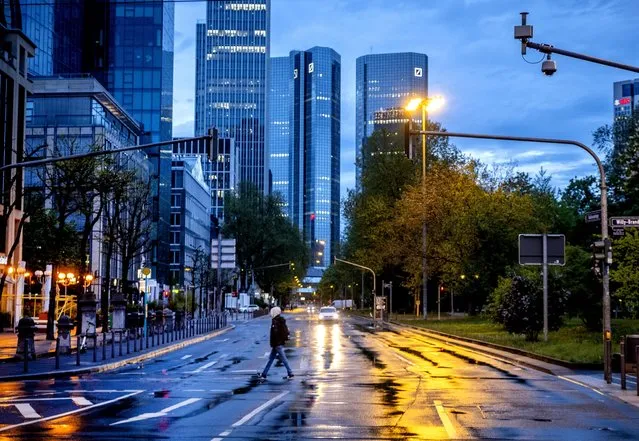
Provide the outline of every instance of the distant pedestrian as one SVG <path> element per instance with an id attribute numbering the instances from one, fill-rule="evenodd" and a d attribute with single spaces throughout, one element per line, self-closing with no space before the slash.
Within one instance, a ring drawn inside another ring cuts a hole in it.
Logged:
<path id="1" fill-rule="evenodd" d="M 268 361 L 262 373 L 258 375 L 258 379 L 265 380 L 273 362 L 277 356 L 287 369 L 287 375 L 284 379 L 292 379 L 294 376 L 284 351 L 284 344 L 289 338 L 289 331 L 286 324 L 286 320 L 281 315 L 281 309 L 278 307 L 274 307 L 269 311 L 272 318 L 270 333 L 270 344 L 272 348 Z"/>

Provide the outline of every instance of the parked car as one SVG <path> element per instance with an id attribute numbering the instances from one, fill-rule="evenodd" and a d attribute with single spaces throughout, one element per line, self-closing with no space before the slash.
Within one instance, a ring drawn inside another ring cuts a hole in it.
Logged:
<path id="1" fill-rule="evenodd" d="M 322 307 L 319 312 L 319 313 L 318 317 L 320 321 L 325 320 L 338 320 L 339 318 L 339 314 L 336 309 L 337 308 L 331 307 Z"/>

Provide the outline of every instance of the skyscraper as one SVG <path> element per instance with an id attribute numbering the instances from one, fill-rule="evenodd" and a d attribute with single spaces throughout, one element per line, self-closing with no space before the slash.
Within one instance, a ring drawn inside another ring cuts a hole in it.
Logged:
<path id="1" fill-rule="evenodd" d="M 207 2 L 207 12 L 206 23 L 197 23 L 196 67 L 195 135 L 203 135 L 210 128 L 216 128 L 221 138 L 234 138 L 239 156 L 240 181 L 251 181 L 263 190 L 268 190 L 269 175 L 265 149 L 266 129 L 266 93 L 268 89 L 268 70 L 270 39 L 270 0 L 218 0 Z"/>
<path id="2" fill-rule="evenodd" d="M 282 207 L 286 216 L 291 216 L 290 209 L 290 181 L 291 177 L 290 162 L 290 121 L 292 73 L 290 57 L 276 57 L 270 59 L 268 105 L 269 109 L 268 128 L 268 139 L 267 148 L 268 152 L 271 178 L 271 192 L 279 195 L 282 199 Z"/>
<path id="3" fill-rule="evenodd" d="M 409 52 L 407 53 L 373 54 L 359 57 L 356 63 L 356 150 L 359 164 L 361 157 L 362 149 L 367 137 L 371 135 L 379 121 L 380 112 L 395 111 L 404 107 L 411 97 L 428 97 L 428 56 L 423 54 Z M 358 189 L 361 173 L 360 165 L 357 169 L 357 185 Z"/>
<path id="4" fill-rule="evenodd" d="M 292 51 L 288 57 L 275 59 L 271 68 L 270 106 L 278 108 L 271 111 L 269 122 L 269 148 L 272 156 L 273 190 L 287 195 L 288 213 L 291 219 L 302 231 L 305 239 L 311 250 L 311 267 L 322 268 L 329 266 L 335 254 L 339 241 L 340 185 L 340 148 L 341 58 L 332 48 L 314 47 L 306 51 Z"/>
<path id="5" fill-rule="evenodd" d="M 639 79 L 631 80 L 615 82 L 613 86 L 614 114 L 615 119 L 621 117 L 630 116 L 639 111 Z"/>

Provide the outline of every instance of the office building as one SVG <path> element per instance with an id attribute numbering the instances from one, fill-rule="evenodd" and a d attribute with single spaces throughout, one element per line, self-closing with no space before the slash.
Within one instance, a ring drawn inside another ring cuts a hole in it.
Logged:
<path id="1" fill-rule="evenodd" d="M 286 216 L 290 216 L 290 181 L 291 177 L 290 160 L 290 128 L 291 92 L 290 88 L 292 81 L 290 57 L 275 57 L 270 59 L 268 105 L 269 109 L 268 128 L 268 141 L 267 146 L 271 178 L 271 185 L 270 192 L 279 196 L 282 200 L 282 210 Z"/>
<path id="2" fill-rule="evenodd" d="M 194 270 L 199 264 L 209 266 L 209 260 L 211 237 L 211 219 L 210 214 L 211 192 L 209 184 L 206 179 L 200 158 L 193 156 L 174 155 L 172 164 L 170 252 L 171 283 L 174 287 L 179 286 L 186 290 L 199 284 L 194 278 Z"/>
<path id="3" fill-rule="evenodd" d="M 632 116 L 637 111 L 639 111 L 639 78 L 637 79 L 618 82 L 615 82 L 613 86 L 614 114 L 615 119 L 622 117 Z"/>
<path id="4" fill-rule="evenodd" d="M 216 237 L 216 229 L 224 220 L 224 200 L 237 186 L 239 173 L 237 159 L 237 150 L 233 139 L 221 138 L 216 135 L 211 144 L 205 140 L 192 141 L 177 138 L 173 144 L 173 158 L 180 157 L 196 157 L 200 160 L 206 181 L 210 183 L 210 211 L 212 226 L 212 234 Z"/>
<path id="5" fill-rule="evenodd" d="M 424 54 L 410 53 L 371 54 L 359 57 L 356 63 L 356 122 L 357 184 L 358 189 L 361 175 L 362 148 L 367 139 L 374 131 L 376 122 L 376 113 L 403 108 L 412 97 L 428 97 L 428 57 Z M 418 117 L 415 122 L 420 123 L 422 118 Z"/>
<path id="6" fill-rule="evenodd" d="M 311 251 L 310 262 L 312 268 L 321 269 L 330 266 L 339 243 L 340 201 L 340 148 L 341 58 L 332 48 L 314 47 L 306 51 L 291 51 L 287 63 L 282 59 L 276 59 L 271 70 L 271 105 L 284 107 L 271 113 L 269 141 L 272 154 L 282 156 L 273 158 L 273 163 L 277 168 L 272 171 L 274 177 L 273 190 L 287 195 L 288 214 L 292 222 L 299 227 Z M 288 112 L 288 123 L 284 124 L 286 116 Z M 288 174 L 283 168 L 288 167 Z M 288 151 L 284 146 L 288 143 Z"/>
<path id="7" fill-rule="evenodd" d="M 209 128 L 216 128 L 221 138 L 234 139 L 238 154 L 239 170 L 239 181 L 253 182 L 260 190 L 269 191 L 269 178 L 265 144 L 267 136 L 266 118 L 270 29 L 270 0 L 218 0 L 207 2 L 206 22 L 197 24 L 196 35 L 196 87 L 195 110 L 195 135 L 204 135 Z"/>
<path id="8" fill-rule="evenodd" d="M 109 150 L 138 144 L 142 133 L 141 126 L 134 119 L 97 80 L 89 75 L 81 77 L 74 75 L 69 78 L 57 77 L 38 77 L 33 79 L 33 90 L 28 100 L 26 119 L 26 148 L 28 153 L 44 158 L 59 154 L 74 154 L 83 153 L 95 148 Z M 113 280 L 120 280 L 123 274 L 121 257 L 116 250 L 107 266 L 106 245 L 103 239 L 106 226 L 106 217 L 114 214 L 108 211 L 94 224 L 87 251 L 89 273 L 96 275 L 91 288 L 99 300 L 103 292 L 103 287 Z M 149 182 L 151 165 L 143 151 L 119 153 L 115 158 L 119 167 L 135 170 L 141 182 Z M 44 189 L 42 171 L 37 168 L 28 168 L 25 173 L 25 194 L 42 193 Z M 151 249 L 130 261 L 131 266 L 127 269 L 128 281 L 137 281 L 137 269 L 142 266 L 142 260 L 149 257 Z M 44 298 L 35 296 L 28 299 L 31 303 L 32 313 L 48 310 L 48 290 L 44 290 Z M 70 218 L 79 231 L 84 227 L 86 218 L 78 212 Z M 27 268 L 32 272 L 46 269 L 33 267 L 34 262 L 27 262 Z M 157 293 L 152 287 L 150 294 L 155 297 Z M 62 298 L 58 300 L 60 305 L 65 303 Z M 32 255 L 36 255 L 38 251 L 32 251 Z"/>
<path id="9" fill-rule="evenodd" d="M 0 167 L 20 162 L 24 156 L 25 140 L 26 99 L 32 88 L 32 84 L 27 74 L 29 59 L 34 56 L 35 46 L 21 31 L 21 21 L 20 4 L 14 3 L 12 8 L 0 8 L 0 104 Z M 0 304 L 0 318 L 3 322 L 0 326 L 15 327 L 22 313 L 24 263 L 22 255 L 22 236 L 19 232 L 20 223 L 25 221 L 23 209 L 23 170 L 19 168 L 0 172 L 0 209 L 4 215 L 0 217 L 0 271 L 7 275 L 5 285 L 0 287 L 2 294 Z"/>

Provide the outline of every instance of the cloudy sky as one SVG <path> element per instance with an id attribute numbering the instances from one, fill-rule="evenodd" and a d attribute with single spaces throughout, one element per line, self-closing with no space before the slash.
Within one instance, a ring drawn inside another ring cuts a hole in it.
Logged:
<path id="1" fill-rule="evenodd" d="M 591 144 L 594 129 L 612 120 L 612 82 L 639 77 L 639 74 L 555 56 L 559 71 L 552 77 L 542 76 L 539 64 L 528 64 L 522 59 L 518 42 L 513 39 L 513 26 L 520 21 L 519 11 L 530 11 L 529 23 L 534 25 L 534 41 L 639 66 L 639 46 L 637 42 L 637 24 L 639 20 L 639 0 L 272 0 L 271 56 L 283 56 L 293 49 L 307 49 L 314 46 L 328 46 L 340 53 L 342 61 L 342 120 L 341 167 L 342 197 L 347 189 L 354 187 L 355 167 L 355 59 L 364 54 L 409 51 L 425 53 L 429 58 L 429 93 L 445 95 L 447 102 L 445 108 L 431 118 L 442 122 L 449 131 L 565 138 Z M 520 170 L 534 174 L 542 167 L 552 174 L 554 184 L 560 188 L 573 177 L 594 173 L 594 165 L 585 153 L 570 147 L 469 140 L 455 140 L 456 144 L 465 152 L 489 164 L 516 161 Z M 197 20 L 205 18 L 206 2 L 176 3 L 175 17 L 174 136 L 193 135 L 195 27 Z M 541 61 L 541 54 L 528 50 L 528 62 Z"/>

